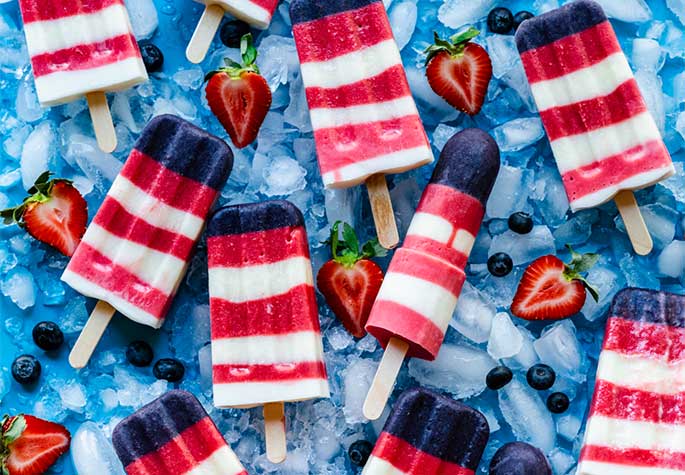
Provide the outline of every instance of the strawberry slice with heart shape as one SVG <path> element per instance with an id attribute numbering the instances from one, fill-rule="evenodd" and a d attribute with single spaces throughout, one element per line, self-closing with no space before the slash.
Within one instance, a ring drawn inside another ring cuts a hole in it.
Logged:
<path id="1" fill-rule="evenodd" d="M 36 239 L 41 241 L 55 248 L 67 256 L 72 256 L 85 232 L 88 218 L 87 204 L 80 192 L 74 187 L 71 181 L 63 179 L 50 179 L 51 172 L 44 172 L 37 179 L 32 188 L 27 191 L 29 195 L 19 206 L 2 210 L 0 214 L 6 224 L 16 223 Z"/>
<path id="2" fill-rule="evenodd" d="M 514 315 L 523 319 L 532 320 L 560 319 L 572 316 L 581 310 L 586 300 L 586 293 L 589 292 L 595 301 L 598 301 L 598 293 L 585 279 L 581 274 L 586 272 L 600 259 L 598 254 L 579 254 L 567 245 L 573 259 L 567 265 L 555 256 L 551 255 L 542 256 L 531 263 L 526 270 L 520 282 L 512 303 L 511 310 Z"/>
<path id="3" fill-rule="evenodd" d="M 242 64 L 236 62 L 229 59 L 225 59 L 226 66 L 210 73 L 205 78 L 208 82 L 206 89 L 206 95 L 210 109 L 214 113 L 228 133 L 235 146 L 239 148 L 244 148 L 255 140 L 272 103 L 272 96 L 271 91 L 264 77 L 260 75 L 259 70 L 255 62 L 257 55 L 257 51 L 253 44 L 252 34 L 245 34 L 241 40 L 241 48 Z"/>
<path id="4" fill-rule="evenodd" d="M 58 458 L 68 450 L 71 438 L 66 428 L 58 424 L 28 415 L 20 415 L 16 416 L 3 416 L 0 432 L 0 470 L 3 475 L 41 475 L 56 462 Z"/>
<path id="5" fill-rule="evenodd" d="M 470 28 L 465 31 L 454 35 L 448 40 L 441 39 L 437 33 L 434 34 L 434 44 L 426 49 L 427 57 L 427 64 L 426 73 L 429 84 L 434 91 L 454 107 L 470 115 L 475 115 L 480 112 L 486 96 L 489 83 L 492 77 L 492 65 L 488 52 L 481 46 L 470 41 L 480 33 L 477 29 Z"/>
<path id="6" fill-rule="evenodd" d="M 349 224 L 338 221 L 332 227 L 329 242 L 332 252 L 332 258 L 322 266 L 317 275 L 317 286 L 334 313 L 352 335 L 361 339 L 366 333 L 364 328 L 383 280 L 383 273 L 380 267 L 369 259 L 373 257 L 381 257 L 386 255 L 387 251 L 379 245 L 377 238 L 365 243 L 360 252 L 358 239 L 354 230 Z M 339 230 L 342 223 L 342 240 L 340 239 Z"/>

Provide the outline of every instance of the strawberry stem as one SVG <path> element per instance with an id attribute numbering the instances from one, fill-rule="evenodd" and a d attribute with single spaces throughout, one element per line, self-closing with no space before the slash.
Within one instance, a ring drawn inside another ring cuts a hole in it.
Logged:
<path id="1" fill-rule="evenodd" d="M 207 81 L 216 74 L 222 72 L 227 74 L 233 79 L 240 79 L 242 74 L 248 72 L 260 74 L 259 68 L 256 63 L 256 59 L 258 55 L 258 51 L 254 45 L 254 41 L 251 32 L 242 36 L 240 46 L 240 51 L 242 63 L 239 63 L 229 58 L 224 58 L 225 66 L 210 72 L 205 77 L 205 81 Z"/>
<path id="2" fill-rule="evenodd" d="M 423 52 L 427 54 L 426 64 L 434 57 L 434 56 L 443 51 L 448 53 L 453 57 L 458 57 L 462 55 L 467 44 L 474 38 L 479 35 L 480 31 L 472 27 L 468 27 L 468 28 L 453 35 L 447 40 L 442 39 L 437 32 L 434 32 L 434 44 L 430 46 Z"/>
<path id="3" fill-rule="evenodd" d="M 59 182 L 72 183 L 70 180 L 62 179 L 50 179 L 52 172 L 46 171 L 41 174 L 36 180 L 33 186 L 27 191 L 28 195 L 21 204 L 15 207 L 0 210 L 0 216 L 3 220 L 4 224 L 9 225 L 15 223 L 24 228 L 23 216 L 27 206 L 33 203 L 44 203 L 50 200 L 50 195 L 55 184 Z"/>
<path id="4" fill-rule="evenodd" d="M 387 251 L 379 243 L 377 238 L 367 241 L 359 250 L 359 240 L 353 227 L 347 223 L 340 221 L 336 221 L 332 227 L 329 239 L 325 242 L 331 245 L 332 259 L 346 267 L 351 267 L 360 260 L 375 257 L 382 257 L 387 255 Z M 342 224 L 342 240 L 340 236 L 340 227 Z"/>
<path id="5" fill-rule="evenodd" d="M 599 293 L 581 274 L 588 272 L 597 262 L 599 259 L 599 254 L 591 253 L 582 254 L 578 253 L 568 244 L 565 245 L 571 254 L 571 262 L 565 264 L 565 268 L 563 274 L 567 281 L 571 281 L 576 280 L 582 283 L 585 288 L 597 303 L 599 299 Z"/>

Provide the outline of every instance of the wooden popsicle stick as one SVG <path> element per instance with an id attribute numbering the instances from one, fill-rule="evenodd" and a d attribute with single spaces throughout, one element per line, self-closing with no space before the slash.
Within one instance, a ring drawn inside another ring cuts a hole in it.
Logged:
<path id="1" fill-rule="evenodd" d="M 379 174 L 371 176 L 367 179 L 366 184 L 379 242 L 385 249 L 391 249 L 397 246 L 399 242 L 399 237 L 392 204 L 392 203 L 384 174 Z"/>
<path id="2" fill-rule="evenodd" d="M 393 388 L 398 374 L 404 360 L 409 347 L 408 343 L 398 338 L 394 337 L 390 339 L 386 348 L 363 406 L 363 415 L 370 420 L 375 420 L 380 417 L 386 405 Z"/>
<path id="3" fill-rule="evenodd" d="M 263 412 L 265 423 L 265 428 L 266 450 L 267 459 L 273 463 L 282 463 L 286 458 L 287 453 L 286 430 L 284 407 L 284 402 L 266 403 L 263 408 Z"/>
<path id="4" fill-rule="evenodd" d="M 106 96 L 104 92 L 93 92 L 86 95 L 92 121 L 98 145 L 104 152 L 109 153 L 113 152 L 116 148 L 117 144 L 117 137 Z"/>
<path id="5" fill-rule="evenodd" d="M 653 242 L 642 216 L 633 192 L 629 190 L 625 190 L 618 193 L 614 198 L 617 207 L 622 218 L 630 240 L 636 253 L 643 256 L 649 254 L 653 248 Z"/>
<path id="6" fill-rule="evenodd" d="M 186 57 L 191 62 L 197 64 L 203 61 L 207 53 L 220 24 L 225 12 L 221 6 L 214 4 L 207 5 L 202 15 L 186 50 Z"/>
<path id="7" fill-rule="evenodd" d="M 80 369 L 86 366 L 102 336 L 116 311 L 117 310 L 105 301 L 99 301 L 96 305 L 87 322 L 70 353 L 69 358 L 69 362 L 72 367 L 76 369 Z"/>

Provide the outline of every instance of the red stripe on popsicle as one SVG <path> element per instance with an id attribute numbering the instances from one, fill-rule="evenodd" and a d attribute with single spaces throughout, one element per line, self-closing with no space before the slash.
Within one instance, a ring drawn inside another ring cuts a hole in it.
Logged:
<path id="1" fill-rule="evenodd" d="M 633 176 L 643 173 L 668 167 L 672 164 L 668 151 L 661 140 L 653 140 L 630 149 L 624 152 L 567 172 L 561 175 L 570 201 L 574 201 L 578 199 L 611 186 L 617 185 Z"/>
<path id="2" fill-rule="evenodd" d="M 431 183 L 425 188 L 416 212 L 422 212 L 439 216 L 445 219 L 454 225 L 456 229 L 464 229 L 474 236 L 478 234 L 485 211 L 481 203 L 475 198 L 454 188 L 444 185 Z"/>
<path id="3" fill-rule="evenodd" d="M 242 365 L 234 364 L 230 365 L 226 364 L 213 365 L 213 378 L 214 384 L 223 384 L 247 382 L 269 382 L 273 381 L 282 382 L 304 379 L 313 379 L 322 378 L 326 373 L 325 367 L 323 361 L 314 361 L 310 362 L 289 363 L 269 364 L 260 364 Z"/>
<path id="4" fill-rule="evenodd" d="M 407 235 L 401 248 L 414 250 L 418 252 L 427 254 L 443 260 L 447 263 L 455 267 L 463 269 L 467 262 L 468 256 L 452 247 L 451 243 L 446 244 L 442 242 L 422 236 L 414 235 Z"/>
<path id="5" fill-rule="evenodd" d="M 163 318 L 171 304 L 172 297 L 157 289 L 130 272 L 125 268 L 116 264 L 84 241 L 82 241 L 70 263 L 68 269 L 91 282 L 96 282 L 99 286 L 159 319 Z"/>
<path id="6" fill-rule="evenodd" d="M 341 127 L 321 129 L 314 131 L 319 162 L 322 174 L 332 172 L 348 165 L 356 165 L 363 161 L 384 155 L 417 147 L 425 146 L 427 138 L 421 122 L 417 115 L 411 115 L 385 121 L 346 125 Z"/>
<path id="7" fill-rule="evenodd" d="M 372 453 L 372 456 L 386 461 L 406 475 L 423 475 L 427 474 L 452 475 L 473 475 L 474 471 L 451 462 L 445 461 L 431 454 L 421 451 L 402 439 L 386 432 L 382 432 L 378 440 Z"/>
<path id="8" fill-rule="evenodd" d="M 548 135 L 551 141 L 568 136 L 580 134 L 617 124 L 648 110 L 635 79 L 631 79 L 620 85 L 615 91 L 606 96 L 598 97 L 561 107 L 541 111 L 540 115 Z"/>
<path id="9" fill-rule="evenodd" d="M 133 149 L 120 174 L 148 194 L 170 206 L 195 215 L 204 220 L 207 213 L 215 201 L 217 194 L 216 190 L 192 179 L 183 176 L 167 168 L 152 158 L 135 149 Z"/>
<path id="10" fill-rule="evenodd" d="M 377 300 L 373 307 L 372 314 L 366 328 L 381 344 L 385 348 L 391 337 L 398 336 L 408 342 L 412 343 L 409 348 L 408 356 L 429 360 L 434 360 L 444 339 L 444 334 L 440 328 L 421 314 L 405 306 L 389 300 Z"/>
<path id="11" fill-rule="evenodd" d="M 106 197 L 93 221 L 109 232 L 119 237 L 176 257 L 185 261 L 189 259 L 195 244 L 193 240 L 185 236 L 153 226 L 139 217 L 132 214 L 122 207 L 120 203 L 111 197 Z"/>
<path id="12" fill-rule="evenodd" d="M 647 358 L 662 361 L 677 362 L 685 360 L 685 329 L 668 326 L 668 325 L 636 321 L 622 318 L 618 316 L 613 316 L 608 319 L 603 349 L 614 351 L 622 354 Z"/>
<path id="13" fill-rule="evenodd" d="M 581 450 L 580 461 L 592 461 L 639 467 L 667 468 L 678 470 L 685 470 L 685 453 L 681 452 L 672 452 L 663 450 L 630 448 L 618 448 L 603 446 L 587 445 Z"/>
<path id="14" fill-rule="evenodd" d="M 375 45 L 383 41 L 393 39 L 393 35 L 385 9 L 381 2 L 375 2 L 367 6 L 353 10 L 350 10 L 311 21 L 294 25 L 293 34 L 299 46 L 298 52 L 301 63 L 325 61 Z M 348 35 L 351 28 L 357 32 L 354 36 Z"/>
<path id="15" fill-rule="evenodd" d="M 260 7 L 272 13 L 274 12 L 278 4 L 278 0 L 248 0 L 250 1 L 244 0 L 248 2 L 246 3 L 251 3 Z"/>
<path id="16" fill-rule="evenodd" d="M 531 84 L 545 80 L 554 79 L 593 65 L 598 63 L 611 55 L 622 51 L 610 22 L 606 21 L 576 34 L 570 35 L 544 46 L 524 52 L 521 56 L 528 79 Z M 582 50 L 582 54 L 577 53 Z"/>
<path id="17" fill-rule="evenodd" d="M 36 55 L 31 57 L 31 61 L 35 77 L 40 77 L 55 73 L 66 71 L 75 71 L 91 69 L 116 63 L 130 58 L 139 57 L 140 53 L 135 38 L 132 34 L 124 34 L 95 43 L 83 44 L 73 47 Z"/>
<path id="18" fill-rule="evenodd" d="M 337 108 L 381 102 L 411 96 L 403 66 L 399 64 L 389 68 L 377 75 L 349 84 L 334 88 L 306 87 L 306 95 L 308 104 L 311 109 L 320 108 Z"/>
<path id="19" fill-rule="evenodd" d="M 463 271 L 443 260 L 421 252 L 415 252 L 405 247 L 402 247 L 396 251 L 389 267 L 387 273 L 397 273 L 412 276 L 436 284 L 452 294 L 457 298 L 463 285 L 465 278 Z"/>
<path id="20" fill-rule="evenodd" d="M 262 231 L 249 233 L 208 237 L 207 242 L 213 251 L 208 256 L 208 268 L 221 267 L 239 267 L 274 263 L 294 257 L 302 257 L 309 258 L 309 248 L 304 244 L 307 240 L 304 228 L 291 226 Z"/>
<path id="21" fill-rule="evenodd" d="M 685 423 L 685 393 L 670 395 L 622 387 L 603 380 L 598 380 L 596 384 L 593 402 L 590 415 L 599 415 L 616 419 L 620 419 L 658 423 L 676 424 L 681 425 Z"/>
<path id="22" fill-rule="evenodd" d="M 24 23 L 28 23 L 40 21 L 53 20 L 81 14 L 89 14 L 97 12 L 113 5 L 124 5 L 123 0 L 61 0 L 57 1 L 53 0 L 20 0 L 20 5 L 22 16 Z"/>
<path id="23" fill-rule="evenodd" d="M 212 339 L 274 335 L 286 335 L 294 332 L 305 331 L 320 331 L 318 318 L 314 320 L 307 309 L 316 308 L 316 300 L 314 288 L 310 285 L 303 284 L 290 289 L 287 293 L 262 299 L 239 303 L 233 303 L 214 297 L 210 298 L 211 311 L 212 317 L 211 321 Z"/>
<path id="24" fill-rule="evenodd" d="M 183 475 L 198 467 L 216 451 L 227 445 L 216 427 L 208 416 L 190 427 L 156 451 L 145 455 L 125 467 L 128 475 L 170 474 Z M 240 474 L 247 473 L 241 470 Z"/>

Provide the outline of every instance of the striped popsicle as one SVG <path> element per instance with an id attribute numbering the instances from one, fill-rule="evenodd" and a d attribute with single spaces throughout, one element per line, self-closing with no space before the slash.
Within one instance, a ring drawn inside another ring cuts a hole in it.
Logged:
<path id="1" fill-rule="evenodd" d="M 611 199 L 621 190 L 633 190 L 649 186 L 673 174 L 674 168 L 658 129 L 647 107 L 611 25 L 598 3 L 587 0 L 580 0 L 526 22 L 516 32 L 516 39 L 521 58 L 573 210 L 578 210 L 597 206 Z"/>
<path id="2" fill-rule="evenodd" d="M 113 431 L 112 438 L 115 449 L 128 475 L 248 475 L 240 462 L 197 399 L 190 393 L 179 390 L 172 390 L 144 407 L 118 424 Z"/>
<path id="3" fill-rule="evenodd" d="M 628 288 L 616 295 L 612 304 L 602 351 L 600 356 L 594 393 L 578 470 L 578 475 L 685 475 L 685 381 L 683 377 L 685 365 L 685 296 L 644 289 Z"/>
<path id="4" fill-rule="evenodd" d="M 134 321 L 157 328 L 161 326 L 185 271 L 196 242 L 202 232 L 207 215 L 232 168 L 232 152 L 224 142 L 177 117 L 167 115 L 154 118 L 145 129 L 98 211 L 61 278 L 82 294 L 105 301 Z"/>

